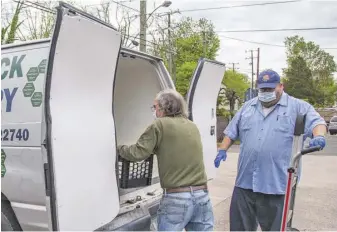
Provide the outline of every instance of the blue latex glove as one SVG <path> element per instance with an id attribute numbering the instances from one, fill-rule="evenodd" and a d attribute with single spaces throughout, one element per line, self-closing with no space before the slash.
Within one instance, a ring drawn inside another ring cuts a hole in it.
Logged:
<path id="1" fill-rule="evenodd" d="M 320 146 L 322 150 L 326 145 L 326 140 L 324 136 L 318 136 L 314 137 L 314 138 L 310 140 L 309 145 L 309 147 Z"/>
<path id="2" fill-rule="evenodd" d="M 214 164 L 217 169 L 220 165 L 220 163 L 222 160 L 225 161 L 227 156 L 226 150 L 219 150 L 219 151 L 214 161 Z"/>

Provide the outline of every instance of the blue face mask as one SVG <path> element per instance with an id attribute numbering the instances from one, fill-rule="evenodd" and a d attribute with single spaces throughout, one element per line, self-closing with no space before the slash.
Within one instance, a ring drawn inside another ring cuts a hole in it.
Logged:
<path id="1" fill-rule="evenodd" d="M 258 92 L 258 99 L 262 102 L 267 103 L 272 101 L 276 99 L 276 95 L 275 91 L 271 92 Z"/>

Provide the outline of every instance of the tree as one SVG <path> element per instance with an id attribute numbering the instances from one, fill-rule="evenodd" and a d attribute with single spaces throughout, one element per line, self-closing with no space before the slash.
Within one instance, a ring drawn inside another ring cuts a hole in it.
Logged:
<path id="1" fill-rule="evenodd" d="M 116 4 L 116 8 L 114 17 L 111 13 L 113 12 L 113 2 L 101 2 L 101 4 L 88 7 L 89 6 L 80 6 L 80 8 L 84 11 L 102 20 L 103 21 L 112 25 L 116 23 L 117 25 L 117 30 L 121 32 L 122 36 L 122 46 L 126 47 L 130 47 L 132 43 L 131 44 L 132 37 L 130 37 L 130 31 L 132 23 L 140 16 L 135 13 L 131 13 L 130 9 L 124 8 L 126 7 L 121 7 L 120 4 Z"/>
<path id="2" fill-rule="evenodd" d="M 50 38 L 52 34 L 55 20 L 55 11 L 52 9 L 57 6 L 57 2 L 49 1 L 45 1 L 41 2 L 29 2 L 29 4 L 26 4 L 25 10 L 21 13 L 25 16 L 25 20 L 23 24 L 19 29 L 19 34 L 20 40 L 24 41 L 29 40 L 35 40 L 39 39 Z"/>
<path id="3" fill-rule="evenodd" d="M 331 76 L 327 78 L 323 82 L 320 80 L 315 79 L 314 82 L 314 100 L 314 105 L 319 108 L 329 107 L 333 107 L 337 101 L 337 84 L 333 77 Z"/>
<path id="4" fill-rule="evenodd" d="M 337 67 L 333 56 L 321 49 L 319 45 L 317 45 L 312 41 L 306 42 L 303 37 L 295 36 L 285 38 L 286 51 L 288 65 L 293 59 L 295 59 L 299 56 L 303 58 L 307 64 L 309 69 L 315 74 L 323 78 L 331 75 L 331 73 L 335 72 Z"/>
<path id="5" fill-rule="evenodd" d="M 171 76 L 176 76 L 176 83 L 178 91 L 182 94 L 185 95 L 196 64 L 200 57 L 204 57 L 210 59 L 215 59 L 220 46 L 220 41 L 214 30 L 214 25 L 209 21 L 205 19 L 201 19 L 196 21 L 191 18 L 184 18 L 180 21 L 172 24 L 171 29 L 171 41 L 169 41 L 167 32 L 170 28 L 167 28 L 167 21 L 163 23 L 157 20 L 152 30 L 149 30 L 149 33 L 152 37 L 152 44 L 150 49 L 149 47 L 149 52 L 164 59 L 164 63 L 168 68 L 169 60 L 169 56 L 172 55 L 173 64 Z"/>
<path id="6" fill-rule="evenodd" d="M 291 37 L 287 37 L 285 41 L 288 67 L 284 71 L 288 80 L 286 83 L 286 91 L 293 96 L 300 96 L 316 106 L 324 107 L 329 106 L 333 106 L 336 100 L 337 90 L 337 84 L 333 77 L 333 72 L 337 71 L 337 67 L 333 56 L 323 50 L 312 41 L 306 42 L 303 37 L 295 36 Z"/>
<path id="7" fill-rule="evenodd" d="M 240 104 L 242 104 L 244 97 L 245 92 L 249 87 L 249 83 L 248 78 L 245 74 L 239 73 L 235 71 L 229 70 L 228 69 L 225 73 L 224 78 L 222 82 L 223 86 L 221 90 L 219 91 L 223 91 L 224 95 L 224 101 L 221 102 L 221 98 L 218 99 L 218 102 L 219 106 L 228 103 L 230 108 L 230 113 L 232 117 L 234 116 L 234 112 L 236 101 Z"/>
<path id="8" fill-rule="evenodd" d="M 179 77 L 176 82 L 176 90 L 184 96 L 186 96 L 187 92 L 188 91 L 191 77 L 193 75 L 193 71 L 194 71 L 197 65 L 197 62 L 195 61 L 189 61 L 191 62 L 186 62 L 182 65 L 177 68 L 177 76 L 179 76 Z"/>
<path id="9" fill-rule="evenodd" d="M 174 34 L 173 43 L 176 48 L 176 63 L 177 67 L 185 62 L 198 60 L 201 56 L 210 59 L 215 59 L 218 51 L 220 47 L 220 41 L 218 36 L 214 30 L 214 25 L 209 21 L 205 19 L 201 19 L 197 21 L 193 21 L 192 18 L 187 18 L 177 23 L 177 28 Z"/>
<path id="10" fill-rule="evenodd" d="M 306 99 L 310 102 L 308 103 L 314 104 L 315 102 L 314 95 L 313 80 L 311 72 L 305 61 L 302 57 L 299 56 L 290 60 L 290 64 L 287 70 L 285 70 L 285 75 L 288 77 L 284 81 L 285 88 L 287 92 L 291 94 L 293 96 L 300 99 Z"/>
<path id="11" fill-rule="evenodd" d="M 19 39 L 23 41 L 28 40 L 33 40 L 37 39 L 50 38 L 53 31 L 55 20 L 55 12 L 54 8 L 58 5 L 58 2 L 49 0 L 45 1 L 36 1 L 32 2 L 30 1 L 18 3 L 17 8 L 12 19 L 10 21 L 8 26 L 2 28 L 2 43 L 10 43 L 14 42 L 14 39 Z M 117 28 L 122 34 L 122 46 L 129 46 L 128 43 L 130 40 L 130 27 L 132 23 L 138 16 L 135 14 L 132 15 L 128 9 L 122 8 L 117 4 L 115 19 L 111 14 L 113 11 L 111 2 L 100 3 L 102 4 L 89 6 L 81 5 L 76 6 L 88 13 L 93 15 L 101 20 L 110 24 L 117 23 Z M 68 4 L 76 5 L 73 0 L 65 0 Z M 26 18 L 19 23 L 19 16 Z M 11 30 L 7 33 L 10 28 Z"/>
<path id="12" fill-rule="evenodd" d="M 19 1 L 16 5 L 16 7 L 13 16 L 8 22 L 6 26 L 2 27 L 1 34 L 1 44 L 6 44 L 13 43 L 14 41 L 18 39 L 17 36 L 18 30 L 19 28 L 23 22 L 23 21 L 24 20 L 20 21 L 20 14 L 22 10 L 23 6 L 24 5 L 20 2 Z M 7 15 L 8 15 L 8 12 L 4 12 L 4 8 L 2 8 L 2 14 Z"/>

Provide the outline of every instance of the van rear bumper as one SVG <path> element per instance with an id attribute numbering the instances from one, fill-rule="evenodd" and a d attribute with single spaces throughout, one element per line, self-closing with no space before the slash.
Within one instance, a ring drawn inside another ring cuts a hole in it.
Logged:
<path id="1" fill-rule="evenodd" d="M 157 202 L 149 207 L 149 206 L 144 207 L 142 206 L 131 211 L 117 216 L 114 220 L 100 228 L 95 231 L 151 231 L 151 225 L 153 221 L 152 218 L 156 217 L 158 206 L 159 208 L 159 201 L 157 201 Z"/>

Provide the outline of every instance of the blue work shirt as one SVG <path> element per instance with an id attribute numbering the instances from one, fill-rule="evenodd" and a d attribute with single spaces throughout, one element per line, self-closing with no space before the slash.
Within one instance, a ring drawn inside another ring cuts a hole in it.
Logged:
<path id="1" fill-rule="evenodd" d="M 300 114 L 306 114 L 305 131 L 304 137 L 312 137 L 312 132 L 315 127 L 320 124 L 326 125 L 325 121 L 314 109 L 310 104 L 304 101 L 294 98 L 283 92 L 280 100 L 272 111 L 266 116 L 264 115 L 263 108 L 259 100 L 255 98 L 245 103 L 241 109 L 235 115 L 223 133 L 233 140 L 239 139 L 241 143 L 238 164 L 238 171 L 235 186 L 266 194 L 284 194 L 286 189 L 287 177 L 287 169 L 289 166 L 292 153 L 293 136 L 296 118 Z"/>

